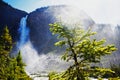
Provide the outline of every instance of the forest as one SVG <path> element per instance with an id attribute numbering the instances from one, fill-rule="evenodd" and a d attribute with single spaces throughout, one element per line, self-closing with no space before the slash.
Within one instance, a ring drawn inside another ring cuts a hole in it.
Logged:
<path id="1" fill-rule="evenodd" d="M 19 51 L 17 55 L 18 56 L 13 57 L 15 56 L 11 56 L 10 52 L 11 52 L 13 44 L 15 43 L 12 42 L 12 38 L 10 34 L 7 25 L 2 32 L 2 35 L 0 37 L 0 80 L 32 80 L 27 74 L 25 71 L 25 66 L 26 66 L 24 62 L 22 60 L 21 52 Z"/>

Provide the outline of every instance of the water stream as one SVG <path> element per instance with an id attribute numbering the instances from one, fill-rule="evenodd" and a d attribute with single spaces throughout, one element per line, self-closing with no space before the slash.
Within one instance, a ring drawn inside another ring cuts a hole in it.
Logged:
<path id="1" fill-rule="evenodd" d="M 60 71 L 66 69 L 68 66 L 66 62 L 62 61 L 61 60 L 60 56 L 59 55 L 55 55 L 54 52 L 53 52 L 46 54 L 42 54 L 41 52 L 41 55 L 38 55 L 38 53 L 35 49 L 31 43 L 30 39 L 29 38 L 29 31 L 30 31 L 28 27 L 27 26 L 26 19 L 27 21 L 27 16 L 25 17 L 23 17 L 20 22 L 20 26 L 19 31 L 20 35 L 20 39 L 18 43 L 18 47 L 22 54 L 23 61 L 25 62 L 27 66 L 26 67 L 26 72 L 32 77 L 34 77 L 34 79 L 35 80 L 48 80 L 48 77 L 35 77 L 36 76 L 38 75 L 30 75 L 33 74 L 37 74 L 44 75 L 44 73 L 47 74 L 51 71 Z"/>
<path id="2" fill-rule="evenodd" d="M 18 43 L 18 47 L 22 54 L 23 60 L 26 64 L 27 65 L 26 67 L 26 71 L 32 78 L 33 76 L 34 78 L 34 80 L 48 80 L 48 77 L 35 77 L 37 75 L 30 75 L 31 74 L 42 74 L 46 73 L 47 74 L 51 71 L 57 71 L 59 72 L 64 70 L 72 63 L 68 63 L 61 60 L 60 55 L 56 54 L 53 53 L 55 52 L 46 53 L 48 54 L 40 53 L 42 55 L 38 55 L 38 53 L 31 43 L 30 39 L 29 38 L 29 31 L 30 31 L 28 27 L 27 26 L 27 21 L 26 23 L 27 17 L 28 16 L 24 17 L 23 17 L 20 22 L 20 26 L 19 31 L 20 35 L 20 39 Z M 103 31 L 107 29 L 106 28 L 110 29 L 109 28 L 111 27 L 106 27 L 105 27 L 101 33 L 97 34 L 100 35 L 99 38 L 102 34 L 102 38 L 103 36 L 105 34 L 108 35 L 106 36 L 103 37 L 107 37 L 109 42 L 114 42 L 118 39 L 117 38 L 115 35 L 118 33 L 114 34 L 113 33 L 114 33 L 116 32 L 112 32 L 113 36 L 114 36 L 113 40 L 112 41 L 110 36 L 108 36 L 110 34 L 108 34 Z M 100 28 L 101 27 L 97 27 L 95 26 L 93 31 L 97 31 L 98 30 L 99 32 Z M 114 29 L 113 31 L 115 31 Z M 102 32 L 104 32 L 104 34 L 103 33 Z M 97 28 L 99 29 L 96 29 Z"/>

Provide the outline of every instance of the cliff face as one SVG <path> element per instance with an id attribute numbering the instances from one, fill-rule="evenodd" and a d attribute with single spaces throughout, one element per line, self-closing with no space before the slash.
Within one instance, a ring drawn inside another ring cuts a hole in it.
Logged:
<path id="1" fill-rule="evenodd" d="M 55 36 L 52 36 L 51 31 L 50 33 L 48 24 L 55 22 L 63 22 L 61 23 L 65 25 L 69 28 L 73 28 L 76 25 L 81 27 L 81 24 L 84 29 L 88 29 L 90 27 L 93 29 L 91 30 L 98 33 L 92 38 L 98 39 L 97 40 L 105 38 L 107 43 L 105 44 L 115 44 L 115 46 L 119 49 L 111 55 L 107 57 L 105 57 L 101 63 L 102 65 L 107 67 L 109 64 L 110 63 L 115 63 L 115 61 L 119 61 L 120 60 L 119 55 L 120 57 L 119 51 L 120 53 L 120 46 L 119 41 L 120 43 L 120 38 L 118 37 L 120 34 L 120 26 L 115 26 L 108 24 L 96 24 L 84 11 L 80 11 L 79 9 L 69 6 L 49 6 L 51 7 L 46 7 L 38 9 L 35 11 L 31 12 L 28 16 L 27 22 L 28 26 L 30 29 L 30 39 L 33 45 L 37 50 L 40 53 L 48 53 L 54 51 L 55 53 L 55 50 L 59 52 L 56 53 L 63 53 L 61 52 L 65 49 L 64 48 L 60 50 L 60 48 L 55 47 L 54 44 L 57 40 Z"/>
<path id="2" fill-rule="evenodd" d="M 118 37 L 120 34 L 120 26 L 114 26 L 107 24 L 96 24 L 84 11 L 80 11 L 80 10 L 74 7 L 68 6 L 52 6 L 40 8 L 35 11 L 34 11 L 29 14 L 26 13 L 26 12 L 18 10 L 13 8 L 9 5 L 1 1 L 0 2 L 0 32 L 1 34 L 1 30 L 7 25 L 9 29 L 11 34 L 12 34 L 13 40 L 16 41 L 19 39 L 19 35 L 18 30 L 21 18 L 27 15 L 28 15 L 27 21 L 27 25 L 30 29 L 30 40 L 32 44 L 39 53 L 46 53 L 53 52 L 57 51 L 57 53 L 63 53 L 61 52 L 65 49 L 64 48 L 62 49 L 55 47 L 54 44 L 57 40 L 56 36 L 52 36 L 51 32 L 49 30 L 49 24 L 52 23 L 57 22 L 61 22 L 69 28 L 73 28 L 75 25 L 80 26 L 82 25 L 84 29 L 89 29 L 87 28 L 91 27 L 93 31 L 97 32 L 97 35 L 93 36 L 97 39 L 99 39 L 103 38 L 107 39 L 107 43 L 111 44 L 115 44 L 118 49 L 113 55 L 107 57 L 103 62 L 103 64 L 107 64 L 109 59 L 110 62 L 115 61 L 114 64 L 116 62 L 120 60 L 119 55 L 120 57 L 120 37 Z M 118 60 L 116 61 L 114 60 Z"/>
<path id="3" fill-rule="evenodd" d="M 33 45 L 37 50 L 39 53 L 44 52 L 42 53 L 46 53 L 50 51 L 55 50 L 54 44 L 53 44 L 56 40 L 56 38 L 52 36 L 51 32 L 49 30 L 49 26 L 47 26 L 51 23 L 56 22 L 61 22 L 65 24 L 66 25 L 70 25 L 68 24 L 73 25 L 70 27 L 73 27 L 76 23 L 77 25 L 81 24 L 86 26 L 86 28 L 89 26 L 94 24 L 94 21 L 88 16 L 84 12 L 70 6 L 66 6 L 63 5 L 59 6 L 51 6 L 38 9 L 35 11 L 34 11 L 28 15 L 28 17 L 27 21 L 28 25 L 30 28 L 30 39 Z"/>
<path id="4" fill-rule="evenodd" d="M 26 16 L 28 14 L 26 12 L 16 9 L 12 7 L 6 3 L 1 0 L 0 1 L 0 32 L 1 34 L 1 30 L 6 26 L 8 26 L 8 27 L 13 38 L 13 41 L 19 40 L 17 39 L 19 38 L 18 33 L 19 23 L 22 17 Z"/>

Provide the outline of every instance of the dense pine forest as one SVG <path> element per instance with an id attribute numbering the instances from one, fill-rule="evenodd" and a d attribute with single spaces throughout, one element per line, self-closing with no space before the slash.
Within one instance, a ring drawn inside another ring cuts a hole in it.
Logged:
<path id="1" fill-rule="evenodd" d="M 0 37 L 0 80 L 31 80 L 31 78 L 26 74 L 25 70 L 25 66 L 26 66 L 24 62 L 22 61 L 22 57 L 20 51 L 19 52 L 16 57 L 12 56 L 11 55 L 10 53 L 12 49 L 13 44 L 11 34 L 10 36 L 9 31 L 7 27 L 6 26 L 2 32 L 2 35 Z"/>

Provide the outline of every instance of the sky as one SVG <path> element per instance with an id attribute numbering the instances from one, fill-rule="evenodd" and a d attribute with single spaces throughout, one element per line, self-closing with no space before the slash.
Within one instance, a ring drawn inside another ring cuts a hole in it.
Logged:
<path id="1" fill-rule="evenodd" d="M 50 5 L 64 5 L 62 4 L 72 5 L 77 7 L 81 10 L 85 11 L 96 23 L 108 24 L 112 24 L 115 25 L 120 24 L 120 0 L 3 0 L 12 6 L 18 9 L 23 10 L 27 12 L 31 12 L 38 8 Z"/>

